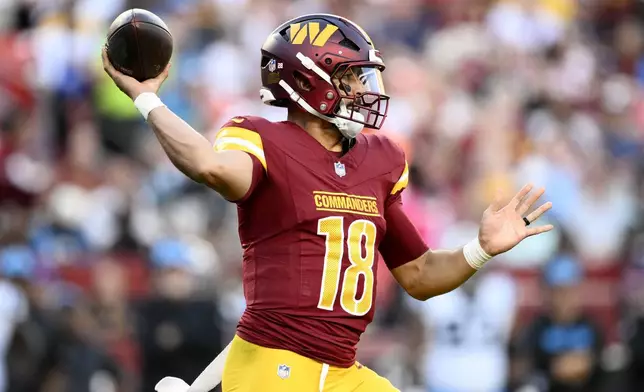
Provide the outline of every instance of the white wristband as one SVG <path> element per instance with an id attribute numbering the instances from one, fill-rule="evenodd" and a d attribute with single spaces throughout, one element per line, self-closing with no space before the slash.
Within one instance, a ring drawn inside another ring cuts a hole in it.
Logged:
<path id="1" fill-rule="evenodd" d="M 491 259 L 492 257 L 484 251 L 480 244 L 478 236 L 466 244 L 463 249 L 464 256 L 468 264 L 473 268 L 477 270 L 481 269 L 485 263 Z"/>
<path id="2" fill-rule="evenodd" d="M 134 104 L 136 108 L 137 108 L 147 122 L 147 120 L 150 112 L 154 109 L 160 107 L 165 106 L 158 96 L 155 94 L 150 92 L 146 92 L 141 94 L 134 100 Z"/>

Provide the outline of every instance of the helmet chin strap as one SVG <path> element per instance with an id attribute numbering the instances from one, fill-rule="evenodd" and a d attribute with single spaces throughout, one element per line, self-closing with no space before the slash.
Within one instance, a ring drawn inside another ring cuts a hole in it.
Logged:
<path id="1" fill-rule="evenodd" d="M 362 132 L 364 124 L 360 122 L 364 122 L 364 115 L 358 112 L 354 111 L 350 113 L 346 106 L 345 102 L 340 102 L 340 108 L 337 114 L 347 117 L 349 117 L 353 120 L 349 120 L 341 118 L 333 118 L 333 122 L 343 135 L 345 137 L 349 139 L 355 138 L 358 134 Z"/>
<path id="2" fill-rule="evenodd" d="M 284 80 L 280 80 L 279 84 L 288 93 L 291 100 L 292 100 L 309 113 L 317 117 L 333 124 L 337 127 L 340 132 L 345 138 L 352 139 L 362 132 L 365 125 L 357 121 L 364 121 L 364 117 L 361 113 L 353 111 L 351 114 L 345 104 L 341 102 L 339 112 L 337 113 L 343 116 L 350 117 L 355 121 L 341 118 L 327 116 L 320 113 L 311 106 L 289 85 Z"/>

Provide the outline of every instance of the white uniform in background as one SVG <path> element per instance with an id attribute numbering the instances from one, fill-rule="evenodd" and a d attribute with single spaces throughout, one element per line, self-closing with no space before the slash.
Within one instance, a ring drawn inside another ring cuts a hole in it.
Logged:
<path id="1" fill-rule="evenodd" d="M 509 363 L 507 349 L 517 305 L 517 290 L 512 278 L 503 274 L 483 272 L 476 283 L 472 295 L 467 294 L 462 287 L 446 294 L 415 305 L 422 317 L 427 328 L 428 339 L 423 370 L 427 385 L 432 392 L 500 392 L 504 389 L 508 374 Z"/>
<path id="2" fill-rule="evenodd" d="M 12 284 L 4 280 L 0 280 L 0 392 L 3 392 L 7 390 L 6 357 L 16 324 L 25 320 L 28 314 L 28 305 L 27 300 L 22 291 Z"/>

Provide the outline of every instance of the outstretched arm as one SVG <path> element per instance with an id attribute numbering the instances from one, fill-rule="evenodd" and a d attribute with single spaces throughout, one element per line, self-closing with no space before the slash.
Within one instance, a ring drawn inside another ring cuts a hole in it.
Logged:
<path id="1" fill-rule="evenodd" d="M 202 183 L 212 188 L 229 200 L 239 200 L 247 193 L 251 186 L 253 178 L 253 161 L 249 155 L 239 150 L 217 152 L 213 148 L 211 143 L 203 136 L 161 103 L 156 94 L 162 84 L 168 76 L 169 66 L 156 78 L 141 82 L 119 72 L 110 63 L 105 48 L 102 55 L 104 69 L 119 88 L 133 100 L 148 122 L 168 157 L 175 166 L 188 177 L 197 182 Z"/>
<path id="2" fill-rule="evenodd" d="M 401 286 L 414 298 L 423 301 L 428 299 L 451 291 L 457 288 L 467 281 L 477 270 L 471 267 L 464 258 L 463 248 L 456 250 L 446 250 L 428 251 L 420 257 L 404 265 L 393 270 L 392 273 Z"/>
<path id="3" fill-rule="evenodd" d="M 167 155 L 177 169 L 193 180 L 206 185 L 215 190 L 228 200 L 237 200 L 242 198 L 247 192 L 251 186 L 253 174 L 253 163 L 249 154 L 239 150 L 215 151 L 209 141 L 164 105 L 151 111 L 147 120 Z"/>
<path id="4" fill-rule="evenodd" d="M 394 253 L 398 243 L 409 249 L 413 237 L 408 234 L 413 226 L 398 206 L 391 206 L 395 209 L 387 212 L 388 233 L 381 246 L 381 252 L 391 269 L 394 276 L 401 286 L 414 298 L 424 300 L 453 290 L 465 282 L 492 257 L 511 249 L 527 237 L 550 231 L 554 226 L 548 225 L 530 228 L 525 224 L 524 215 L 545 191 L 542 189 L 530 195 L 532 185 L 526 185 L 505 207 L 498 198 L 484 211 L 478 237 L 459 250 L 429 250 L 411 261 L 396 264 L 397 254 L 400 254 L 400 250 Z M 525 217 L 531 223 L 538 219 L 541 215 L 551 208 L 551 202 L 544 204 Z M 394 260 L 394 265 L 387 259 Z"/>

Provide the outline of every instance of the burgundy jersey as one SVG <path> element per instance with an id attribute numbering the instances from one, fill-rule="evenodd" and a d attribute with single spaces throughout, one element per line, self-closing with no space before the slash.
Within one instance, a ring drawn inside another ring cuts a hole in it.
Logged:
<path id="1" fill-rule="evenodd" d="M 421 256 L 428 249 L 411 224 L 399 218 L 400 193 L 408 183 L 408 168 L 402 150 L 384 136 L 359 135 L 351 149 L 344 155 L 327 150 L 296 124 L 289 122 L 273 123 L 258 117 L 236 117 L 223 126 L 216 138 L 215 147 L 218 151 L 235 149 L 250 153 L 254 163 L 253 185 L 245 197 L 238 201 L 239 233 L 243 250 L 243 285 L 247 306 L 236 331 L 243 339 L 265 347 L 289 350 L 318 361 L 341 367 L 351 366 L 355 360 L 357 342 L 374 316 L 378 252 L 382 253 L 388 268 L 394 268 Z"/>

